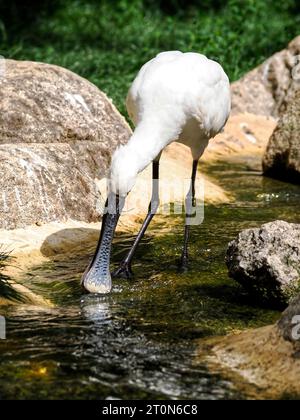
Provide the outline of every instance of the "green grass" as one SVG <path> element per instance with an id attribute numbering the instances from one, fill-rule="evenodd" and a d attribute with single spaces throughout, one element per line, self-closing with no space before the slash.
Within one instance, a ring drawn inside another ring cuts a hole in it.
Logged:
<path id="1" fill-rule="evenodd" d="M 9 2 L 0 0 L 0 54 L 8 58 L 34 60 L 57 64 L 68 68 L 85 77 L 94 83 L 111 97 L 121 112 L 125 114 L 124 101 L 128 87 L 141 65 L 160 51 L 178 49 L 185 51 L 191 50 L 201 52 L 220 62 L 228 73 L 231 80 L 235 80 L 276 51 L 284 47 L 299 32 L 300 16 L 297 0 L 232 0 L 225 1 L 219 0 L 101 0 L 42 0 L 28 7 L 28 1 L 13 0 Z"/>

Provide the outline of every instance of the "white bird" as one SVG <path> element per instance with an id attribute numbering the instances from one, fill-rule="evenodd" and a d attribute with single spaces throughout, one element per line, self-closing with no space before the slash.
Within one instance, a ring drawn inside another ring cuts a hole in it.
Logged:
<path id="1" fill-rule="evenodd" d="M 193 159 L 193 165 L 190 190 L 186 198 L 186 216 L 189 215 L 194 205 L 195 193 L 195 180 L 198 162 L 210 139 L 222 130 L 229 116 L 231 104 L 229 80 L 221 65 L 201 54 L 189 52 L 170 51 L 160 53 L 141 68 L 128 93 L 126 104 L 129 115 L 135 125 L 135 129 L 127 144 L 119 147 L 113 155 L 110 172 L 110 185 L 107 211 L 103 218 L 101 232 L 96 252 L 82 279 L 82 284 L 87 291 L 94 293 L 108 293 L 112 286 L 109 265 L 112 239 L 125 198 L 134 185 L 138 174 L 152 162 L 153 166 L 153 181 L 159 178 L 159 160 L 161 153 L 166 146 L 175 141 L 190 147 Z M 158 207 L 158 189 L 157 182 L 153 182 L 152 198 L 147 216 L 131 249 L 114 275 L 131 277 L 131 261 L 137 247 Z M 188 258 L 188 248 L 189 226 L 186 222 L 185 226 L 184 243 L 180 264 L 182 269 L 186 269 Z"/>

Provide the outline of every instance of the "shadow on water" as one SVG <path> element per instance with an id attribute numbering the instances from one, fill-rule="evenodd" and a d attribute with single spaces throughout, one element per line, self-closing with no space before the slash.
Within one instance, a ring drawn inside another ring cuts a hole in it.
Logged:
<path id="1" fill-rule="evenodd" d="M 230 167 L 215 165 L 213 173 L 223 186 L 236 194 L 236 202 L 217 206 L 206 206 L 204 223 L 192 230 L 190 253 L 191 260 L 189 273 L 178 275 L 175 263 L 180 254 L 183 232 L 182 219 L 176 216 L 158 216 L 140 247 L 133 266 L 135 273 L 134 281 L 115 280 L 112 293 L 107 296 L 84 295 L 79 285 L 80 277 L 95 249 L 98 232 L 92 232 L 93 242 L 86 242 L 67 256 L 49 255 L 50 262 L 36 267 L 23 278 L 33 288 L 56 303 L 54 308 L 22 306 L 4 308 L 8 328 L 7 335 L 8 339 L 0 343 L 1 354 L 0 367 L 0 398 L 7 398 L 144 398 L 196 398 L 226 399 L 248 397 L 245 389 L 241 392 L 238 385 L 224 380 L 220 372 L 211 372 L 197 357 L 199 339 L 272 323 L 278 318 L 279 312 L 262 306 L 252 301 L 234 281 L 228 278 L 224 260 L 227 244 L 242 229 L 276 219 L 300 222 L 299 208 L 300 198 L 299 187 L 263 178 L 241 166 Z M 130 246 L 132 239 L 128 234 L 119 234 L 115 241 L 112 260 L 115 267 Z M 56 241 L 58 237 L 48 237 L 42 251 L 47 254 L 47 243 Z M 163 235 L 156 235 L 167 224 L 170 229 Z M 64 237 L 68 232 L 63 231 L 55 234 Z"/>

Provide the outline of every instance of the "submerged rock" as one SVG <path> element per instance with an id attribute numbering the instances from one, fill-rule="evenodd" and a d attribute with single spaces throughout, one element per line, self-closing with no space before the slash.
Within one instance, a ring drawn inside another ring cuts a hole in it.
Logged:
<path id="1" fill-rule="evenodd" d="M 5 60 L 5 71 L 0 80 L 0 166 L 1 170 L 0 189 L 0 228 L 11 229 L 41 222 L 64 221 L 69 218 L 90 222 L 98 219 L 101 209 L 101 199 L 97 185 L 98 180 L 106 175 L 112 153 L 119 144 L 127 142 L 131 131 L 125 120 L 118 112 L 109 99 L 97 87 L 74 73 L 58 66 L 24 61 Z"/>
<path id="2" fill-rule="evenodd" d="M 299 71 L 300 69 L 299 63 L 300 47 L 300 35 L 290 42 L 287 48 L 277 53 L 272 56 L 259 66 L 248 73 L 239 80 L 233 83 L 231 87 L 232 95 L 232 114 L 235 114 L 247 112 L 255 114 L 276 117 L 285 110 L 294 91 L 299 87 L 300 77 Z"/>
<path id="3" fill-rule="evenodd" d="M 300 289 L 300 225 L 296 224 L 292 224 L 282 221 L 276 221 L 262 225 L 260 228 L 247 229 L 239 233 L 238 237 L 229 244 L 226 256 L 226 261 L 230 276 L 236 280 L 260 300 L 275 304 L 283 304 L 289 301 Z"/>
<path id="4" fill-rule="evenodd" d="M 263 170 L 266 175 L 300 184 L 300 88 L 290 100 L 286 110 L 281 117 L 277 126 L 270 138 L 263 160 Z"/>

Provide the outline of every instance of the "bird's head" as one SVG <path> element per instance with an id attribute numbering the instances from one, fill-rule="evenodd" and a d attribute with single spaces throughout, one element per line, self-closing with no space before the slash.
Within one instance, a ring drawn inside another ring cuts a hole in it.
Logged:
<path id="1" fill-rule="evenodd" d="M 138 172 L 138 165 L 137 156 L 131 152 L 130 148 L 126 144 L 125 146 L 121 146 L 113 153 L 110 171 L 110 175 L 109 186 L 111 192 L 124 198 L 131 190 L 135 184 Z"/>

